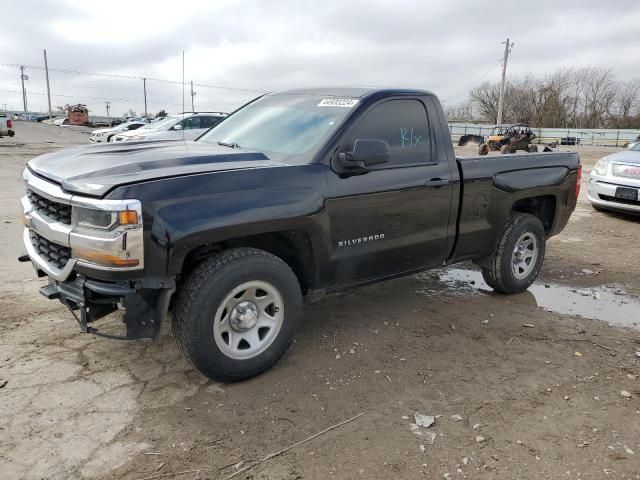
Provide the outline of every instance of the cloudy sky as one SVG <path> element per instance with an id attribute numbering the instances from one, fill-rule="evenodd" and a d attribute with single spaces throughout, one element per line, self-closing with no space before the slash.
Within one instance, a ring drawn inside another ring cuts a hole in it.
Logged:
<path id="1" fill-rule="evenodd" d="M 182 50 L 185 54 L 185 80 L 196 82 L 195 109 L 228 111 L 262 92 L 305 86 L 339 85 L 410 86 L 434 90 L 448 105 L 463 101 L 469 88 L 485 80 L 498 80 L 504 39 L 508 37 L 515 43 L 509 63 L 509 75 L 543 74 L 560 67 L 599 66 L 611 68 L 621 80 L 640 76 L 640 1 L 634 0 L 493 1 L 489 2 L 438 0 L 353 0 L 293 1 L 275 0 L 87 1 L 44 1 L 24 0 L 2 2 L 0 30 L 0 108 L 23 109 L 18 64 L 26 65 L 28 109 L 46 111 L 45 83 L 42 48 L 48 51 L 53 106 L 85 102 L 95 115 L 106 114 L 105 101 L 111 101 L 111 114 L 117 116 L 130 109 L 143 112 L 143 77 L 147 77 L 148 112 L 164 108 L 170 113 L 182 111 Z M 190 109 L 189 87 L 186 88 L 186 108 Z"/>

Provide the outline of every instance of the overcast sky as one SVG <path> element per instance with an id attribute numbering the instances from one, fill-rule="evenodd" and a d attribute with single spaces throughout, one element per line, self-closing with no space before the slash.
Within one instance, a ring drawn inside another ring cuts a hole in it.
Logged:
<path id="1" fill-rule="evenodd" d="M 153 113 L 164 107 L 170 113 L 182 111 L 182 50 L 186 58 L 185 81 L 266 92 L 305 86 L 353 85 L 418 87 L 434 91 L 449 105 L 463 101 L 469 88 L 485 80 L 498 80 L 504 39 L 508 37 L 515 43 L 509 63 L 508 75 L 543 74 L 560 67 L 599 66 L 611 68 L 620 79 L 640 77 L 640 0 L 493 1 L 489 2 L 438 0 L 421 1 L 327 0 L 313 2 L 276 0 L 140 1 L 43 1 L 23 0 L 2 2 L 0 32 L 0 108 L 23 109 L 19 71 L 13 64 L 43 67 L 42 48 L 48 49 L 49 68 L 171 80 L 179 83 L 147 81 L 148 110 Z M 129 109 L 143 112 L 143 80 L 51 71 L 52 106 L 84 102 L 96 116 L 106 113 L 104 100 L 111 100 L 111 116 L 119 116 Z M 196 87 L 196 109 L 228 111 L 252 98 L 258 92 L 202 87 Z M 42 68 L 26 68 L 29 110 L 46 110 L 45 81 Z M 189 87 L 186 88 L 186 108 L 190 109 Z"/>

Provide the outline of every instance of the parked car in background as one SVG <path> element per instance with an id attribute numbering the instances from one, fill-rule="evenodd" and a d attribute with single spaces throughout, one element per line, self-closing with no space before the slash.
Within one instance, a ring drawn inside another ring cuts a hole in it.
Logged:
<path id="1" fill-rule="evenodd" d="M 99 129 L 93 131 L 89 139 L 89 143 L 97 143 L 108 142 L 111 138 L 117 134 L 136 130 L 148 124 L 144 121 L 138 120 L 140 121 L 132 121 L 120 124 L 116 126 L 111 128 Z"/>
<path id="2" fill-rule="evenodd" d="M 15 131 L 13 129 L 13 123 L 12 119 L 5 114 L 0 114 L 0 137 L 7 136 L 12 137 L 15 135 Z"/>
<path id="3" fill-rule="evenodd" d="M 163 120 L 149 125 L 132 132 L 122 132 L 111 139 L 116 142 L 125 141 L 170 140 L 194 140 L 202 134 L 225 118 L 229 114 L 218 112 L 200 112 L 185 114 L 168 116 Z"/>
<path id="4" fill-rule="evenodd" d="M 640 143 L 636 143 L 634 147 L 605 157 L 598 161 L 591 172 L 588 190 L 588 199 L 596 210 L 629 212 L 640 214 Z"/>
<path id="5" fill-rule="evenodd" d="M 640 145 L 640 135 L 638 135 L 638 137 L 634 140 L 632 142 L 628 143 L 627 147 L 628 149 L 632 149 L 638 145 Z"/>

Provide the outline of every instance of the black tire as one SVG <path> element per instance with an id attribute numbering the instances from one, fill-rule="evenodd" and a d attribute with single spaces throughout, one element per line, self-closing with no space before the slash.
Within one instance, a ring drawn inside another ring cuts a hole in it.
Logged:
<path id="1" fill-rule="evenodd" d="M 513 153 L 511 146 L 507 145 L 503 145 L 500 150 L 502 154 L 508 154 Z"/>
<path id="2" fill-rule="evenodd" d="M 528 146 L 528 152 L 530 153 L 534 153 L 538 152 L 538 148 L 537 145 L 533 145 L 533 144 Z"/>
<path id="3" fill-rule="evenodd" d="M 489 150 L 489 146 L 485 143 L 484 143 L 480 145 L 478 152 L 479 155 L 483 156 L 488 154 L 490 149 Z"/>
<path id="4" fill-rule="evenodd" d="M 174 335 L 182 351 L 203 374 L 213 379 L 224 382 L 235 382 L 245 380 L 261 373 L 277 362 L 286 352 L 293 338 L 301 314 L 302 300 L 300 285 L 296 276 L 287 264 L 277 257 L 264 251 L 252 248 L 236 248 L 224 252 L 201 263 L 187 279 L 178 293 L 173 314 L 173 329 Z M 251 281 L 267 282 L 276 288 L 284 303 L 284 313 L 280 329 L 268 347 L 254 357 L 246 359 L 236 359 L 229 356 L 222 351 L 216 342 L 213 331 L 214 318 L 224 299 L 238 286 Z"/>
<path id="5" fill-rule="evenodd" d="M 541 269 L 545 253 L 545 232 L 541 221 L 533 215 L 522 213 L 513 213 L 509 219 L 496 250 L 491 256 L 488 268 L 482 268 L 482 274 L 485 282 L 497 292 L 507 294 L 519 293 L 527 289 L 537 277 Z M 513 261 L 517 242 L 527 233 L 533 234 L 537 242 L 537 254 L 530 271 L 524 278 L 517 278 L 512 269 Z"/>

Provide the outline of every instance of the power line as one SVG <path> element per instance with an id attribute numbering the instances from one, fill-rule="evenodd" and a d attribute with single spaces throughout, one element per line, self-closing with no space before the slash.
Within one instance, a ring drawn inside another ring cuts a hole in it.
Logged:
<path id="1" fill-rule="evenodd" d="M 52 93 L 51 97 L 71 98 L 85 100 L 98 100 L 108 102 L 139 103 L 139 101 L 131 98 L 116 98 L 94 97 L 87 97 L 80 95 L 65 95 Z M 148 103 L 152 103 L 160 105 L 170 105 L 173 107 L 182 107 L 181 103 L 166 102 L 159 100 L 147 100 Z M 221 107 L 215 107 L 208 105 L 201 105 L 201 109 L 205 109 L 219 111 Z M 29 95 L 34 95 L 47 96 L 46 92 L 35 92 L 29 91 Z M 1 93 L 21 93 L 20 90 L 0 90 Z"/>
<path id="2" fill-rule="evenodd" d="M 183 83 L 179 81 L 158 78 L 139 76 L 116 74 L 107 73 L 89 72 L 74 70 L 54 68 L 49 68 L 49 71 L 79 75 L 93 76 L 126 79 L 142 80 L 146 78 L 146 80 L 179 85 Z M 267 93 L 267 91 L 255 89 L 209 84 L 193 82 L 195 86 L 225 90 L 258 93 Z M 8 63 L 0 63 L 0 66 L 7 67 L 18 68 L 22 65 Z M 23 65 L 24 68 L 31 69 L 44 70 L 44 67 L 32 65 Z"/>
<path id="3" fill-rule="evenodd" d="M 469 90 L 469 89 L 477 84 L 498 68 L 501 64 L 495 64 L 487 71 L 479 77 L 465 87 L 454 94 L 447 97 L 442 100 L 446 101 L 456 97 L 461 94 Z"/>

